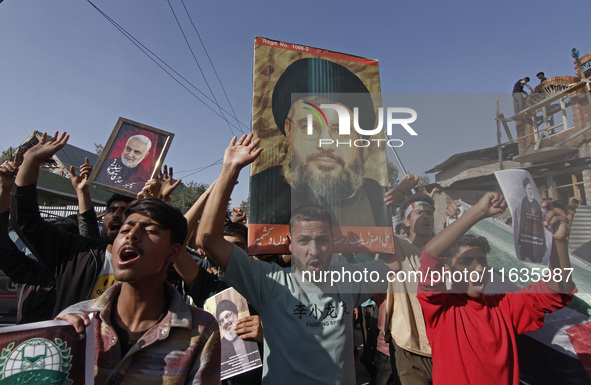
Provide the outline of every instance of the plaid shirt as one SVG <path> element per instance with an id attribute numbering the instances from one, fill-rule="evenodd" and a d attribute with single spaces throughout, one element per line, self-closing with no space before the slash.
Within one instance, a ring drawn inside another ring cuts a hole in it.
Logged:
<path id="1" fill-rule="evenodd" d="M 139 384 L 143 385 L 156 384 L 203 384 L 220 385 L 220 341 L 218 324 L 210 314 L 186 304 L 178 292 L 167 283 L 165 287 L 172 300 L 167 314 L 160 322 L 151 327 L 131 349 L 126 356 L 122 357 L 118 336 L 111 324 L 111 308 L 121 289 L 121 282 L 111 287 L 97 299 L 78 303 L 64 310 L 58 317 L 71 313 L 94 313 L 95 317 L 94 331 L 95 335 L 95 384 Z"/>

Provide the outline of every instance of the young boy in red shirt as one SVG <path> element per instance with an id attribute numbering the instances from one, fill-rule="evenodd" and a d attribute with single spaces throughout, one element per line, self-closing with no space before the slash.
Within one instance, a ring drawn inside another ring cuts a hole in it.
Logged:
<path id="1" fill-rule="evenodd" d="M 571 300 L 576 289 L 569 275 L 568 237 L 569 227 L 565 213 L 559 209 L 553 209 L 548 202 L 543 202 L 548 211 L 544 219 L 544 225 L 553 232 L 553 242 L 549 268 L 552 273 L 549 282 L 538 281 L 516 292 L 490 295 L 483 294 L 491 274 L 487 264 L 486 253 L 490 250 L 486 238 L 463 234 L 481 219 L 496 216 L 504 211 L 506 203 L 502 194 L 488 192 L 476 205 L 427 243 L 422 253 L 420 270 L 423 276 L 418 295 L 423 311 L 433 355 L 433 383 L 437 385 L 457 384 L 519 384 L 519 371 L 516 340 L 517 335 L 533 331 L 542 327 L 546 314 L 566 306 Z M 459 272 L 465 280 L 452 280 L 452 287 L 448 290 L 441 274 L 442 269 L 448 269 L 451 274 Z"/>

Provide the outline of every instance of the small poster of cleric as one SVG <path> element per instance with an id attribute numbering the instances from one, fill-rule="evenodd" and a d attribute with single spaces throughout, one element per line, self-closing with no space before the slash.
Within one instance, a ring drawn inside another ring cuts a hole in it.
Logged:
<path id="1" fill-rule="evenodd" d="M 174 134 L 120 117 L 97 162 L 89 179 L 95 186 L 126 195 L 135 197 L 142 189 L 147 181 L 151 179 L 162 163 L 173 138 Z"/>
<path id="2" fill-rule="evenodd" d="M 219 324 L 221 337 L 221 379 L 223 380 L 244 373 L 262 366 L 262 362 L 256 340 L 244 340 L 236 334 L 235 329 L 238 321 L 251 315 L 245 298 L 240 295 L 235 289 L 229 288 L 206 300 L 204 304 L 204 309 L 215 316 Z"/>
<path id="3" fill-rule="evenodd" d="M 377 114 L 381 101 L 378 61 L 315 48 L 257 37 L 255 41 L 253 87 L 253 131 L 264 150 L 251 167 L 250 186 L 249 254 L 276 254 L 289 253 L 287 237 L 291 213 L 300 206 L 314 204 L 327 208 L 333 216 L 334 252 L 393 252 L 391 216 L 383 201 L 387 184 L 386 149 L 384 130 L 379 128 L 383 121 Z"/>
<path id="4" fill-rule="evenodd" d="M 86 333 L 80 334 L 75 331 L 71 324 L 65 321 L 47 321 L 0 328 L 0 385 L 12 384 L 77 385 L 92 384 L 94 380 L 94 342 L 93 321 L 91 317 L 91 323 L 86 328 Z"/>
<path id="5" fill-rule="evenodd" d="M 513 220 L 513 227 L 514 241 L 517 258 L 521 261 L 545 265 L 549 264 L 552 242 L 552 233 L 543 226 L 543 219 L 547 210 L 541 208 L 542 198 L 531 175 L 526 170 L 506 170 L 494 172 L 510 209 Z"/>

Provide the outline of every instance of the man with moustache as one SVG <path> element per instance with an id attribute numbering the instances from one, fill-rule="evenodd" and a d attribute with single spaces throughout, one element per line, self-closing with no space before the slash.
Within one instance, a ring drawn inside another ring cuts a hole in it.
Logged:
<path id="1" fill-rule="evenodd" d="M 350 135 L 339 136 L 339 117 L 336 110 L 329 108 L 322 109 L 324 120 L 313 120 L 313 134 L 307 133 L 309 112 L 322 104 L 336 104 L 346 109 L 353 118 L 353 108 L 359 107 L 359 125 L 365 129 L 375 129 L 375 112 L 370 93 L 362 81 L 351 71 L 339 64 L 321 58 L 307 58 L 296 61 L 288 66 L 275 85 L 272 103 L 273 115 L 278 128 L 287 138 L 279 148 L 279 152 L 283 157 L 280 165 L 270 167 L 251 177 L 251 223 L 287 224 L 292 210 L 306 204 L 315 204 L 330 209 L 336 226 L 388 226 L 390 222 L 383 200 L 386 190 L 373 179 L 364 178 L 364 162 L 362 148 L 352 145 L 336 145 L 336 141 L 349 143 L 362 138 L 352 127 Z M 292 104 L 294 93 L 301 97 Z"/>
<path id="2" fill-rule="evenodd" d="M 241 169 L 256 159 L 263 150 L 256 148 L 261 139 L 252 140 L 252 133 L 238 140 L 234 138 L 224 154 L 222 171 L 213 188 L 199 225 L 197 243 L 224 271 L 223 280 L 240 292 L 258 311 L 265 330 L 264 339 L 263 384 L 338 384 L 353 385 L 355 381 L 354 347 L 352 314 L 354 309 L 377 292 L 384 292 L 386 288 L 385 277 L 389 269 L 382 260 L 352 265 L 342 262 L 332 262 L 333 238 L 331 214 L 321 206 L 302 206 L 294 211 L 290 220 L 290 232 L 288 238 L 294 270 L 263 262 L 250 257 L 243 250 L 224 239 L 223 230 L 227 204 Z M 374 284 L 370 280 L 325 282 L 311 282 L 310 278 L 330 271 L 348 271 L 353 275 L 372 271 L 380 277 Z"/>
<path id="3" fill-rule="evenodd" d="M 96 298 L 115 282 L 111 260 L 112 244 L 122 224 L 122 213 L 132 199 L 127 197 L 115 194 L 107 203 L 107 212 L 103 220 L 103 237 L 99 239 L 90 238 L 60 230 L 41 218 L 38 206 L 36 184 L 41 163 L 50 158 L 67 143 L 69 136 L 63 133 L 59 136 L 57 131 L 49 140 L 44 132 L 39 143 L 26 152 L 15 181 L 16 185 L 12 193 L 10 221 L 13 227 L 31 250 L 56 278 L 57 297 L 54 314 L 75 303 L 92 298 Z M 95 209 L 91 206 L 79 215 L 79 220 L 89 222 L 96 221 Z"/>
<path id="4" fill-rule="evenodd" d="M 102 168 L 101 172 L 97 178 L 97 182 L 105 184 L 113 184 L 118 187 L 130 190 L 136 188 L 138 183 L 141 187 L 147 182 L 150 176 L 139 167 L 140 163 L 149 155 L 152 144 L 150 139 L 143 135 L 134 135 L 129 137 L 123 150 L 119 158 L 111 159 L 106 161 L 106 167 Z"/>

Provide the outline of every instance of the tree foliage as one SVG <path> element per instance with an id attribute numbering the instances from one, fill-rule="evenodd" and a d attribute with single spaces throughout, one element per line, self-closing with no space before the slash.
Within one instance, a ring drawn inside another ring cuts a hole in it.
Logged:
<path id="1" fill-rule="evenodd" d="M 172 204 L 181 210 L 182 213 L 186 213 L 197 200 L 206 190 L 208 187 L 208 185 L 204 183 L 198 183 L 193 181 L 188 184 L 183 186 L 179 186 L 175 192 L 171 197 L 171 204 Z"/>
<path id="2" fill-rule="evenodd" d="M 398 168 L 394 165 L 394 163 L 389 160 L 387 160 L 387 162 L 388 182 L 392 184 L 393 187 L 397 185 L 399 182 L 399 172 Z"/>
<path id="3" fill-rule="evenodd" d="M 102 144 L 100 144 L 94 143 L 95 148 L 95 152 L 100 156 L 102 154 L 103 150 L 104 149 Z"/>
<path id="4" fill-rule="evenodd" d="M 240 204 L 239 206 L 246 215 L 248 219 L 249 216 L 249 210 L 250 206 L 249 204 L 249 200 L 243 200 Z"/>
<path id="5" fill-rule="evenodd" d="M 4 150 L 0 156 L 0 164 L 7 160 L 11 160 L 16 149 L 12 147 L 9 147 L 5 150 Z"/>

